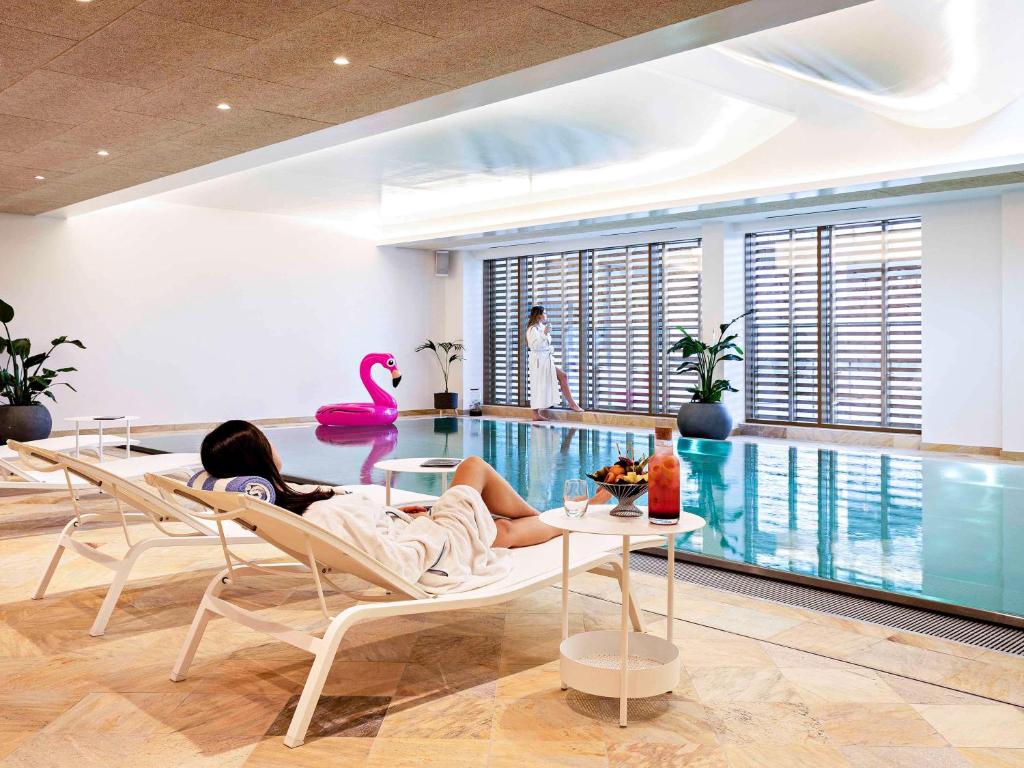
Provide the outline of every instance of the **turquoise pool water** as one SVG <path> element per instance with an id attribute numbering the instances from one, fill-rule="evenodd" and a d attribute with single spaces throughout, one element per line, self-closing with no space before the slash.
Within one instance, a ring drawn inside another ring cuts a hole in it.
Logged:
<path id="1" fill-rule="evenodd" d="M 705 530 L 678 538 L 677 548 L 734 561 L 1024 617 L 1024 467 L 990 462 L 975 462 L 768 442 L 678 441 L 684 508 L 708 520 Z M 327 428 L 291 427 L 266 430 L 282 457 L 286 474 L 334 484 L 384 482 L 372 465 L 383 458 L 483 455 L 538 509 L 560 506 L 562 481 L 614 461 L 619 450 L 650 453 L 653 439 L 649 434 L 479 419 L 430 418 L 400 420 L 396 428 L 355 432 Z M 173 451 L 197 451 L 201 434 L 177 434 L 143 439 L 145 447 Z M 431 493 L 439 492 L 439 481 L 432 475 L 397 476 L 395 487 Z"/>

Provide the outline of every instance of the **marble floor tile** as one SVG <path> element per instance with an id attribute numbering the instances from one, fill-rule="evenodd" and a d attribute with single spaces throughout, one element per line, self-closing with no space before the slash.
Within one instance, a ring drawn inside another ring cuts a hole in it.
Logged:
<path id="1" fill-rule="evenodd" d="M 878 670 L 911 677 L 922 681 L 938 683 L 956 674 L 971 664 L 969 660 L 948 654 L 898 643 L 887 640 L 882 640 L 859 652 L 850 654 L 845 657 L 848 661 Z"/>
<path id="2" fill-rule="evenodd" d="M 976 705 L 941 705 L 919 704 L 914 706 L 921 714 L 948 742 L 957 747 L 994 747 L 1016 749 L 1024 749 L 1024 711 L 1016 707 L 1002 704 Z"/>
<path id="3" fill-rule="evenodd" d="M 329 737 L 309 741 L 300 748 L 294 749 L 286 747 L 281 739 L 276 737 L 268 737 L 259 742 L 245 763 L 245 768 L 320 768 L 324 766 L 337 765 L 349 768 L 364 768 L 375 739 L 366 737 Z"/>
<path id="4" fill-rule="evenodd" d="M 568 705 L 569 691 L 553 690 L 511 700 L 497 699 L 491 735 L 492 740 L 511 741 L 597 741 L 604 739 L 604 730 L 599 721 Z"/>
<path id="5" fill-rule="evenodd" d="M 832 744 L 847 746 L 944 747 L 949 745 L 916 710 L 908 704 L 853 703 L 812 706 L 811 711 L 821 723 Z"/>
<path id="6" fill-rule="evenodd" d="M 717 735 L 720 742 L 752 745 L 783 744 L 807 742 L 826 742 L 827 738 L 821 723 L 806 705 L 782 703 L 730 703 L 707 705 L 708 722 Z"/>
<path id="7" fill-rule="evenodd" d="M 959 752 L 969 761 L 969 765 L 973 768 L 1024 768 L 1024 749 L 986 748 L 960 748 Z"/>
<path id="8" fill-rule="evenodd" d="M 725 752 L 720 746 L 647 742 L 622 742 L 609 745 L 607 755 L 607 768 L 730 768 Z"/>
<path id="9" fill-rule="evenodd" d="M 878 676 L 889 687 L 896 691 L 903 700 L 910 704 L 991 704 L 990 700 L 966 693 L 951 687 L 918 681 L 908 677 L 879 672 Z"/>
<path id="10" fill-rule="evenodd" d="M 823 743 L 800 741 L 802 742 L 771 744 L 744 744 L 728 743 L 723 747 L 731 768 L 849 768 L 850 764 L 841 752 L 836 748 Z"/>
<path id="11" fill-rule="evenodd" d="M 776 644 L 837 659 L 845 659 L 854 654 L 864 651 L 880 641 L 879 638 L 813 622 L 805 622 L 799 625 L 787 629 L 767 639 Z"/>
<path id="12" fill-rule="evenodd" d="M 47 734 L 73 733 L 122 734 L 145 735 L 170 732 L 175 729 L 169 717 L 188 695 L 186 691 L 173 696 L 153 693 L 92 693 L 85 696 L 62 714 L 50 722 L 42 731 Z"/>
<path id="13" fill-rule="evenodd" d="M 603 741 L 586 741 L 582 742 L 562 741 L 539 741 L 533 742 L 511 741 L 495 741 L 491 743 L 488 768 L 608 768 L 609 764 L 606 747 Z"/>
<path id="14" fill-rule="evenodd" d="M 859 746 L 855 747 L 842 747 L 840 750 L 852 768 L 972 768 L 970 762 L 954 748 L 948 746 L 936 747 L 898 747 Z"/>
<path id="15" fill-rule="evenodd" d="M 486 740 L 490 739 L 495 710 L 494 698 L 457 694 L 450 694 L 443 697 L 416 700 L 410 699 L 392 703 L 388 709 L 378 733 L 381 738 L 461 740 L 471 739 Z"/>
<path id="16" fill-rule="evenodd" d="M 871 670 L 855 668 L 849 669 L 785 668 L 781 672 L 797 689 L 807 703 L 813 705 L 833 703 L 903 703 L 899 695 L 882 681 L 878 674 Z"/>
<path id="17" fill-rule="evenodd" d="M 784 677 L 780 670 L 773 668 L 727 667 L 717 668 L 701 667 L 690 670 L 689 675 L 700 700 L 705 703 L 742 702 L 779 702 L 802 703 L 803 701 L 796 687 Z"/>
<path id="18" fill-rule="evenodd" d="M 774 668 L 775 665 L 756 640 L 733 637 L 728 639 L 704 640 L 690 640 L 683 638 L 675 638 L 675 644 L 679 646 L 682 663 L 688 669 L 708 668 L 717 669 L 725 667 Z"/>
<path id="19" fill-rule="evenodd" d="M 322 696 L 317 705 L 306 736 L 307 741 L 319 738 L 332 737 L 373 737 L 377 735 L 385 716 L 390 700 L 385 697 L 364 697 Z M 298 700 L 297 696 L 289 700 L 266 731 L 266 735 L 283 737 L 287 731 Z"/>
<path id="20" fill-rule="evenodd" d="M 487 764 L 490 744 L 485 740 L 463 740 L 376 738 L 366 762 L 367 768 L 479 768 Z"/>

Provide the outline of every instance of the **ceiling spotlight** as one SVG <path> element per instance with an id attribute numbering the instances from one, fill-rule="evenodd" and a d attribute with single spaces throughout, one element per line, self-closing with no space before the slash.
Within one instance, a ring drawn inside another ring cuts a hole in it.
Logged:
<path id="1" fill-rule="evenodd" d="M 106 150 L 100 149 L 102 150 L 97 151 L 96 155 L 103 157 L 109 156 L 109 152 Z"/>
<path id="2" fill-rule="evenodd" d="M 227 103 L 222 103 L 224 102 L 217 104 L 217 109 L 226 111 L 231 109 L 231 106 Z"/>
<path id="3" fill-rule="evenodd" d="M 342 66 L 346 65 L 350 63 L 346 57 L 342 56 L 339 56 L 333 59 L 333 63 L 337 65 Z"/>
<path id="4" fill-rule="evenodd" d="M 41 175 L 36 175 L 34 178 L 37 180 L 45 180 L 45 177 Z"/>

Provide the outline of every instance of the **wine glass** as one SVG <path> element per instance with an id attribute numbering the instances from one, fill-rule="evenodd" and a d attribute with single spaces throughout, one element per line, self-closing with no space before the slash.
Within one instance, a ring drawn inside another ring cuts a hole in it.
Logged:
<path id="1" fill-rule="evenodd" d="M 586 481 L 579 479 L 571 479 L 564 482 L 563 491 L 563 499 L 565 512 L 568 517 L 573 518 L 578 518 L 583 516 L 587 509 L 589 501 L 589 490 Z"/>

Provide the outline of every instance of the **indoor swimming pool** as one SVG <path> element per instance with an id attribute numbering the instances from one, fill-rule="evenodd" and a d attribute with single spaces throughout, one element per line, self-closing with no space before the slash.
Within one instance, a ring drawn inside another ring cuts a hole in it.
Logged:
<path id="1" fill-rule="evenodd" d="M 989 611 L 1024 617 L 1024 466 L 855 449 L 825 449 L 811 445 L 745 439 L 723 442 L 678 440 L 677 447 L 682 466 L 684 508 L 707 519 L 705 530 L 679 537 L 676 548 L 729 561 Z M 266 429 L 290 476 L 334 484 L 383 483 L 383 474 L 372 466 L 384 458 L 481 455 L 494 466 L 539 510 L 561 505 L 562 482 L 614 461 L 620 449 L 640 455 L 651 453 L 654 437 L 645 432 L 469 418 L 412 418 L 400 420 L 396 426 L 361 430 L 305 426 Z M 202 433 L 181 433 L 143 438 L 143 446 L 164 451 L 196 451 Z M 437 494 L 439 479 L 427 475 L 396 476 L 395 487 Z"/>

